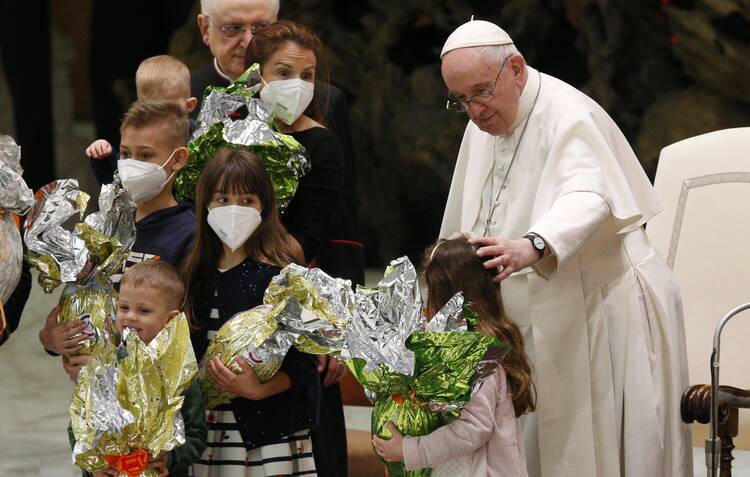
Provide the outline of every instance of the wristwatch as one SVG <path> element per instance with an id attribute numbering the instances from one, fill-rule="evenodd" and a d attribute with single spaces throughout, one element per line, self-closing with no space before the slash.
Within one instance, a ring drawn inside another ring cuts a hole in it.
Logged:
<path id="1" fill-rule="evenodd" d="M 540 236 L 532 232 L 530 232 L 523 237 L 528 239 L 531 243 L 535 251 L 537 251 L 539 258 L 542 258 L 546 250 L 547 246 L 546 241 Z"/>

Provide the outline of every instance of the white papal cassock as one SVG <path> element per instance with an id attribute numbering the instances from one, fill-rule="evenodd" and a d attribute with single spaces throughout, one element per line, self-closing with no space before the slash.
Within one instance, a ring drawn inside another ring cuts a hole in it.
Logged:
<path id="1" fill-rule="evenodd" d="M 692 476 L 691 429 L 679 419 L 680 395 L 688 384 L 685 338 L 680 297 L 675 278 L 645 236 L 642 226 L 660 210 L 654 191 L 621 131 L 602 108 L 578 90 L 557 79 L 528 67 L 528 80 L 520 99 L 518 116 L 511 131 L 501 138 L 486 134 L 469 122 L 461 145 L 441 229 L 444 239 L 461 230 L 483 235 L 489 212 L 493 211 L 488 235 L 518 240 L 531 230 L 544 238 L 554 253 L 530 268 L 515 273 L 500 285 L 507 314 L 520 325 L 534 368 L 538 399 L 536 412 L 523 420 L 529 476 L 559 477 L 612 476 L 642 477 Z M 527 120 L 527 126 L 514 161 L 512 156 Z M 494 209 L 489 202 L 499 197 Z"/>

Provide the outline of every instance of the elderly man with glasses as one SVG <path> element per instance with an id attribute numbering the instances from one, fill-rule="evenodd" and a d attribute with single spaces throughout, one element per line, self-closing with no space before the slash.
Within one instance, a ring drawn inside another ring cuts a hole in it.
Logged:
<path id="1" fill-rule="evenodd" d="M 279 0 L 201 0 L 201 12 L 197 18 L 202 40 L 209 48 L 214 57 L 212 62 L 193 72 L 191 78 L 193 96 L 201 99 L 207 86 L 227 86 L 245 71 L 245 53 L 255 31 L 276 21 L 279 13 Z"/>
<path id="2" fill-rule="evenodd" d="M 525 344 L 534 365 L 538 410 L 522 419 L 529 476 L 559 477 L 692 476 L 690 429 L 679 418 L 680 395 L 687 385 L 686 348 L 680 296 L 675 278 L 644 235 L 643 225 L 661 210 L 653 189 L 622 132 L 602 108 L 580 91 L 527 65 L 506 32 L 490 22 L 470 21 L 451 33 L 441 53 L 443 78 L 450 94 L 448 109 L 467 113 L 470 119 L 460 148 L 441 229 L 441 237 L 447 238 L 457 232 L 471 232 L 488 269 L 497 268 L 505 310 L 524 332 Z"/>

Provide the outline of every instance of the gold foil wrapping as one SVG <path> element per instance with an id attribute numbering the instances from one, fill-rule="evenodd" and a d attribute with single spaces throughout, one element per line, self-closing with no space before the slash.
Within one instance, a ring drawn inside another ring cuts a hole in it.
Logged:
<path id="1" fill-rule="evenodd" d="M 90 363 L 81 371 L 70 408 L 71 424 L 76 442 L 73 454 L 75 463 L 85 470 L 95 472 L 103 470 L 116 461 L 120 465 L 135 465 L 146 452 L 152 459 L 185 443 L 184 423 L 180 412 L 184 398 L 182 394 L 197 374 L 198 368 L 190 340 L 188 324 L 184 314 L 179 314 L 147 345 L 131 330 L 125 330 L 122 347 L 116 348 L 109 339 L 97 341 Z M 137 476 L 150 477 L 157 475 L 153 470 L 144 468 Z M 121 476 L 129 475 L 121 470 Z"/>

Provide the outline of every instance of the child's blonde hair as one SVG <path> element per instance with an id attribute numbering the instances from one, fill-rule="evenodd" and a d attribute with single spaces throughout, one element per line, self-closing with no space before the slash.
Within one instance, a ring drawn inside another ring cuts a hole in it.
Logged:
<path id="1" fill-rule="evenodd" d="M 175 147 L 184 147 L 188 145 L 189 129 L 189 123 L 187 115 L 182 107 L 174 101 L 160 100 L 139 100 L 132 104 L 123 117 L 120 129 L 121 132 L 128 128 L 139 129 L 154 126 L 161 126 L 165 136 L 169 138 L 171 144 Z"/>
<path id="2" fill-rule="evenodd" d="M 191 94 L 190 72 L 187 66 L 177 58 L 169 55 L 159 55 L 148 58 L 141 62 L 136 72 L 136 91 L 139 99 L 166 99 L 189 98 Z"/>
<path id="3" fill-rule="evenodd" d="M 493 272 L 484 268 L 483 260 L 476 255 L 476 251 L 465 236 L 439 242 L 426 250 L 424 256 L 424 275 L 428 290 L 427 312 L 431 317 L 458 292 L 462 292 L 465 299 L 471 303 L 471 307 L 479 316 L 477 331 L 495 337 L 512 347 L 503 358 L 502 364 L 506 377 L 516 416 L 535 411 L 535 396 L 531 365 L 524 349 L 523 338 L 517 325 L 505 315 L 499 286 L 493 282 Z"/>
<path id="4" fill-rule="evenodd" d="M 185 297 L 185 288 L 184 283 L 178 271 L 171 265 L 163 261 L 151 259 L 134 265 L 128 268 L 121 277 L 120 284 L 121 290 L 123 286 L 136 287 L 141 287 L 145 286 L 157 290 L 171 309 L 181 310 L 183 306 Z"/>

